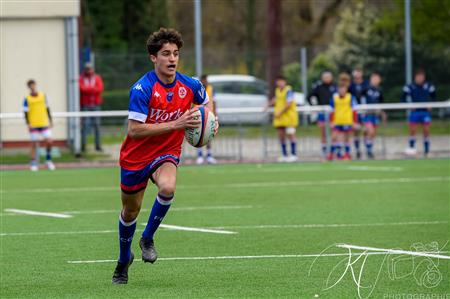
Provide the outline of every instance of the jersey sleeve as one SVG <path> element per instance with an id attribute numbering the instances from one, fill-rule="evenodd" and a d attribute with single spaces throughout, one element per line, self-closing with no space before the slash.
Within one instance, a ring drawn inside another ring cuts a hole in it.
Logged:
<path id="1" fill-rule="evenodd" d="M 351 107 L 354 108 L 356 107 L 358 103 L 356 97 L 354 96 L 352 96 L 351 101 Z"/>
<path id="2" fill-rule="evenodd" d="M 194 96 L 193 100 L 195 104 L 200 105 L 204 105 L 208 103 L 209 101 L 209 97 L 204 86 L 203 85 L 199 80 L 194 80 L 193 89 Z"/>
<path id="3" fill-rule="evenodd" d="M 128 119 L 138 121 L 143 123 L 146 121 L 148 114 L 148 109 L 150 98 L 150 96 L 146 94 L 140 84 L 137 84 L 130 90 L 129 111 Z"/>
<path id="4" fill-rule="evenodd" d="M 433 101 L 436 100 L 436 89 L 434 85 L 430 84 L 428 91 L 429 91 L 430 97 Z"/>
<path id="5" fill-rule="evenodd" d="M 286 97 L 286 101 L 287 103 L 291 103 L 295 101 L 294 94 L 293 90 L 291 89 L 290 88 L 287 92 Z"/>
<path id="6" fill-rule="evenodd" d="M 335 98 L 331 97 L 329 105 L 330 105 L 332 111 L 334 111 L 334 107 L 335 109 L 334 104 L 334 99 Z"/>
<path id="7" fill-rule="evenodd" d="M 29 111 L 28 102 L 26 98 L 24 98 L 23 103 L 23 112 L 27 112 Z"/>
<path id="8" fill-rule="evenodd" d="M 404 102 L 405 102 L 409 101 L 408 97 L 410 96 L 411 92 L 410 86 L 406 85 L 403 87 L 401 101 Z"/>

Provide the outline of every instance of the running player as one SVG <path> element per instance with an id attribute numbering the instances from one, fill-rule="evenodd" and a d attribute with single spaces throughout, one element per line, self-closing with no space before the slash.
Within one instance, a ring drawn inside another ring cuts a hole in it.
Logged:
<path id="1" fill-rule="evenodd" d="M 415 145 L 416 141 L 416 136 L 417 125 L 422 125 L 423 130 L 423 134 L 424 156 L 426 157 L 429 153 L 430 148 L 429 129 L 431 122 L 431 118 L 430 109 L 421 108 L 410 111 L 409 118 L 409 146 L 406 151 L 406 154 L 411 155 L 415 155 L 417 152 Z M 433 84 L 426 81 L 426 75 L 424 70 L 419 69 L 415 73 L 414 78 L 414 82 L 403 87 L 402 101 L 416 103 L 433 101 L 436 100 L 436 90 Z"/>
<path id="2" fill-rule="evenodd" d="M 274 106 L 274 112 L 273 125 L 277 130 L 282 151 L 282 155 L 279 159 L 279 162 L 294 162 L 298 160 L 296 149 L 296 128 L 298 125 L 298 114 L 296 110 L 296 102 L 294 98 L 294 93 L 291 87 L 287 83 L 286 79 L 282 76 L 277 76 L 276 83 L 275 95 L 268 104 L 270 106 Z M 286 143 L 286 137 L 290 141 L 291 151 L 289 156 Z"/>
<path id="3" fill-rule="evenodd" d="M 52 120 L 50 110 L 47 99 L 45 94 L 37 90 L 37 83 L 32 79 L 27 82 L 27 86 L 30 91 L 30 95 L 26 96 L 23 102 L 23 110 L 25 115 L 25 119 L 30 133 L 31 145 L 31 158 L 30 171 L 39 171 L 39 154 L 36 152 L 39 145 L 39 141 L 43 139 L 46 149 L 46 165 L 49 170 L 54 170 L 55 166 L 51 158 L 52 142 L 51 134 Z"/>
<path id="4" fill-rule="evenodd" d="M 212 112 L 217 116 L 216 105 L 215 96 L 215 92 L 213 87 L 208 81 L 208 76 L 206 75 L 202 75 L 200 80 L 203 85 L 205 88 L 208 95 L 209 99 L 212 103 L 213 108 Z M 212 152 L 212 146 L 210 141 L 206 146 L 206 162 L 209 164 L 216 164 L 217 160 L 213 157 Z M 197 157 L 196 164 L 203 164 L 205 160 L 203 156 L 203 150 L 202 148 L 198 148 L 197 153 Z"/>
<path id="5" fill-rule="evenodd" d="M 364 76 L 363 72 L 361 68 L 355 68 L 352 73 L 353 80 L 348 91 L 356 98 L 357 104 L 361 104 L 361 98 L 362 94 L 369 86 L 368 81 L 364 80 Z M 354 145 L 356 153 L 356 158 L 359 159 L 361 158 L 360 143 L 360 129 L 363 124 L 363 115 L 358 112 L 357 124 L 355 125 L 354 136 Z"/>
<path id="6" fill-rule="evenodd" d="M 142 234 L 139 244 L 142 251 L 142 261 L 153 263 L 157 260 L 157 254 L 154 243 L 154 235 L 174 199 L 177 171 L 185 129 L 198 127 L 200 122 L 193 113 L 197 110 L 193 105 L 205 105 L 211 109 L 212 104 L 209 100 L 205 89 L 199 81 L 177 72 L 180 50 L 183 45 L 182 36 L 175 30 L 162 28 L 150 35 L 147 41 L 147 50 L 151 61 L 154 65 L 154 70 L 143 75 L 130 89 L 128 133 L 120 152 L 122 210 L 119 217 L 119 238 L 120 252 L 117 264 L 112 279 L 113 284 L 125 284 L 128 280 L 128 268 L 132 264 L 134 256 L 131 250 L 131 244 L 136 227 L 137 218 L 140 211 L 145 190 L 149 179 L 155 184 L 158 190 L 150 215 L 148 222 Z M 218 123 L 216 118 L 215 134 L 218 129 Z"/>
<path id="7" fill-rule="evenodd" d="M 373 148 L 374 141 L 376 134 L 376 130 L 380 122 L 380 115 L 384 112 L 380 111 L 370 111 L 363 116 L 364 123 L 365 129 L 364 133 L 365 137 L 365 145 L 368 159 L 374 159 Z M 379 74 L 375 72 L 371 74 L 370 80 L 370 84 L 369 88 L 364 91 L 361 98 L 361 103 L 369 105 L 372 104 L 378 104 L 383 103 L 383 95 L 380 89 L 381 77 Z"/>
<path id="8" fill-rule="evenodd" d="M 356 106 L 356 98 L 349 93 L 348 90 L 350 83 L 350 76 L 346 73 L 342 73 L 339 75 L 338 92 L 334 94 L 330 102 L 330 105 L 332 109 L 330 116 L 330 121 L 332 130 L 332 143 L 329 155 L 328 160 L 333 160 L 336 154 L 338 159 L 349 160 L 351 159 L 350 152 L 350 142 L 353 128 L 355 127 L 357 115 L 353 108 Z M 341 156 L 341 148 L 344 144 L 345 152 L 344 156 Z"/>
<path id="9" fill-rule="evenodd" d="M 333 83 L 333 74 L 329 71 L 324 71 L 321 76 L 321 81 L 316 85 L 315 85 L 308 98 L 308 102 L 312 105 L 324 105 L 328 106 L 333 95 L 337 90 L 335 85 Z M 321 135 L 321 144 L 322 154 L 325 159 L 328 151 L 327 145 L 326 134 L 326 120 L 325 113 L 321 111 L 318 115 L 317 123 L 320 129 Z"/>

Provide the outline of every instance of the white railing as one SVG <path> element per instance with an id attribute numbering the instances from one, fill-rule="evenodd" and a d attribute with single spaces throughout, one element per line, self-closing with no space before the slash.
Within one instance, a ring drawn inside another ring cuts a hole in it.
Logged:
<path id="1" fill-rule="evenodd" d="M 382 104 L 358 105 L 355 110 L 362 111 L 395 110 L 402 110 L 426 108 L 432 109 L 435 108 L 450 108 L 450 101 L 444 102 L 413 103 L 390 103 Z M 118 110 L 116 111 L 90 111 L 68 112 L 52 112 L 52 118 L 72 118 L 95 117 L 124 117 L 128 116 L 128 110 Z M 269 112 L 273 112 L 273 108 L 266 111 L 262 108 L 222 108 L 218 107 L 218 115 L 229 114 L 260 113 Z M 301 106 L 297 107 L 297 111 L 301 113 L 307 114 L 321 112 L 327 112 L 331 111 L 331 107 L 324 105 L 326 106 Z M 25 117 L 22 112 L 14 112 L 12 113 L 0 113 L 0 120 L 7 119 L 16 119 Z"/>

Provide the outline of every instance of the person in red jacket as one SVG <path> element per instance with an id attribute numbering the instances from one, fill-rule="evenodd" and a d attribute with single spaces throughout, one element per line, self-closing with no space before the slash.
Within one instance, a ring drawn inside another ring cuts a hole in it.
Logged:
<path id="1" fill-rule="evenodd" d="M 100 111 L 103 100 L 101 94 L 104 90 L 103 81 L 100 75 L 96 74 L 91 63 L 86 63 L 79 80 L 80 92 L 80 105 L 82 111 Z M 95 146 L 97 151 L 102 151 L 100 137 L 100 117 L 87 117 L 82 119 L 82 151 L 86 151 L 86 138 L 91 128 L 93 128 L 95 137 Z"/>

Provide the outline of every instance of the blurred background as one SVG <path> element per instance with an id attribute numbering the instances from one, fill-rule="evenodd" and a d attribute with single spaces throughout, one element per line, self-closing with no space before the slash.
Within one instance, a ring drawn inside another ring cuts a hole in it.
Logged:
<path id="1" fill-rule="evenodd" d="M 450 97 L 450 3 L 446 1 L 413 0 L 409 1 L 345 0 L 201 0 L 114 0 L 110 1 L 90 0 L 50 2 L 36 0 L 29 1 L 26 8 L 22 2 L 2 2 L 1 110 L 2 116 L 1 139 L 5 164 L 27 162 L 26 154 L 19 149 L 27 146 L 27 134 L 21 111 L 21 103 L 26 91 L 25 81 L 30 78 L 36 79 L 40 89 L 47 93 L 52 112 L 75 112 L 79 110 L 77 78 L 86 62 L 90 62 L 104 83 L 102 111 L 122 111 L 128 108 L 128 93 L 130 86 L 146 72 L 152 69 L 145 47 L 147 36 L 161 27 L 173 27 L 181 32 L 185 43 L 181 53 L 180 72 L 193 76 L 206 75 L 249 75 L 254 77 L 231 77 L 231 86 L 219 78 L 215 85 L 216 93 L 235 94 L 234 98 L 247 100 L 234 106 L 261 107 L 273 92 L 275 76 L 282 73 L 298 95 L 298 105 L 307 105 L 306 98 L 324 70 L 335 73 L 362 68 L 366 80 L 372 71 L 382 75 L 382 90 L 386 102 L 400 102 L 402 89 L 414 69 L 421 68 L 426 71 L 427 79 L 436 86 L 438 101 L 448 101 Z M 257 122 L 249 120 L 249 115 L 235 113 L 224 122 L 223 131 L 216 141 L 216 155 L 224 160 L 273 160 L 278 150 L 275 132 L 270 124 L 270 116 L 259 118 Z M 383 158 L 400 157 L 407 141 L 406 110 L 388 111 L 389 122 L 380 128 L 380 139 L 375 147 Z M 101 119 L 103 150 L 95 153 L 90 146 L 81 159 L 115 161 L 119 146 L 125 134 L 126 116 L 105 115 Z M 80 127 L 78 118 L 61 116 L 56 118 L 54 132 L 58 152 L 64 161 L 72 161 L 74 156 L 81 157 L 76 145 Z M 301 125 L 297 133 L 300 145 L 299 157 L 307 159 L 320 159 L 318 135 L 314 114 L 301 114 Z M 434 123 L 432 129 L 434 137 L 440 136 L 432 150 L 434 154 L 448 156 L 449 108 L 433 109 Z M 405 19 L 410 18 L 412 64 L 408 75 L 406 54 L 407 42 Z M 248 104 L 248 95 L 256 96 L 260 104 Z M 228 104 L 218 101 L 219 112 Z M 186 158 L 196 155 L 188 147 Z M 196 48 L 196 40 L 201 46 L 201 53 Z M 92 144 L 94 137 L 90 135 L 87 140 Z"/>

